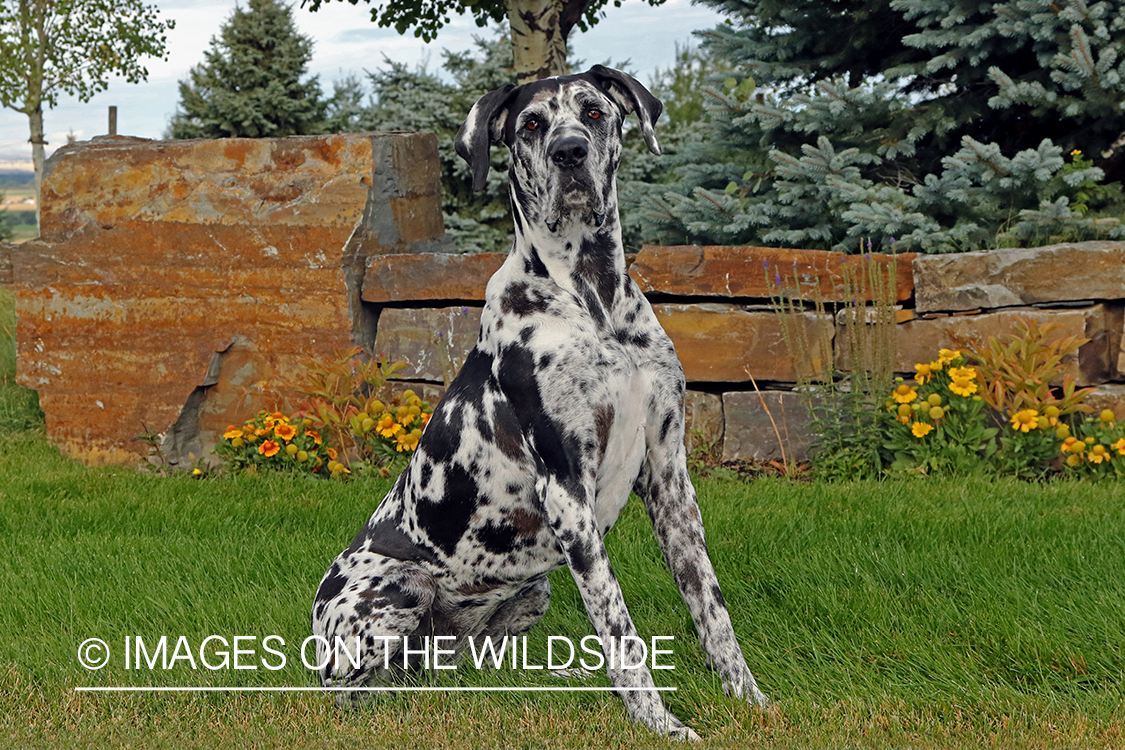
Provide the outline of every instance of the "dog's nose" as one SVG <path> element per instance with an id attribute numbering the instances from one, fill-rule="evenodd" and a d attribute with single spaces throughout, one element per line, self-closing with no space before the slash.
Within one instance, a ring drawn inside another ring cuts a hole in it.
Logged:
<path id="1" fill-rule="evenodd" d="M 559 139 L 550 145 L 548 155 L 555 165 L 563 169 L 572 169 L 582 164 L 588 153 L 588 144 L 586 140 L 578 136 L 567 136 Z"/>

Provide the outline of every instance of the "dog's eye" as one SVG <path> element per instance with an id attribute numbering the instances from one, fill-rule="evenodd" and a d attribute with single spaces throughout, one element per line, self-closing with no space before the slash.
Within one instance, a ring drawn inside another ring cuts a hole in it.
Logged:
<path id="1" fill-rule="evenodd" d="M 596 108 L 590 108 L 587 113 L 587 116 L 591 119 L 598 119 L 602 116 L 602 112 Z"/>
<path id="2" fill-rule="evenodd" d="M 533 131 L 537 129 L 539 125 L 539 120 L 533 117 L 528 119 L 525 123 L 524 127 L 528 130 Z"/>

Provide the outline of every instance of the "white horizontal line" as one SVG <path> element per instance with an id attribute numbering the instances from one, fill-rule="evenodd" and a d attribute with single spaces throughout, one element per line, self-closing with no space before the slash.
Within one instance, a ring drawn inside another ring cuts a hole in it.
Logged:
<path id="1" fill-rule="evenodd" d="M 435 687 L 424 686 L 414 687 L 407 686 L 395 687 L 233 687 L 195 687 L 191 686 L 179 687 L 160 686 L 144 687 L 125 686 L 121 687 L 108 686 L 106 687 L 75 687 L 74 692 L 631 692 L 654 691 L 676 691 L 677 687 L 563 687 L 559 686 L 531 687 L 511 687 L 507 686 L 489 687 L 467 686 Z"/>

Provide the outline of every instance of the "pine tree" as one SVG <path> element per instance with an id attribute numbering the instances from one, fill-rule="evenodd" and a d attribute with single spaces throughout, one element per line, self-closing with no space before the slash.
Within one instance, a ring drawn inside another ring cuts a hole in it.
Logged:
<path id="1" fill-rule="evenodd" d="M 238 6 L 213 40 L 203 63 L 192 68 L 188 80 L 180 82 L 181 104 L 170 120 L 168 134 L 174 138 L 273 137 L 312 133 L 324 128 L 325 107 L 316 76 L 303 80 L 312 54 L 312 41 L 297 32 L 289 7 L 279 0 L 248 0 L 246 10 Z"/>
<path id="2" fill-rule="evenodd" d="M 1069 238 L 1125 235 L 1117 215 L 1125 213 L 1119 183 L 1125 176 L 1125 0 L 1011 0 L 985 4 L 960 0 L 862 0 L 847 3 L 779 2 L 775 0 L 703 0 L 731 16 L 731 22 L 705 33 L 704 47 L 735 65 L 736 75 L 711 83 L 705 135 L 678 155 L 676 192 L 648 202 L 646 232 L 665 241 L 746 242 L 856 250 L 862 237 L 888 248 L 941 252 Z"/>

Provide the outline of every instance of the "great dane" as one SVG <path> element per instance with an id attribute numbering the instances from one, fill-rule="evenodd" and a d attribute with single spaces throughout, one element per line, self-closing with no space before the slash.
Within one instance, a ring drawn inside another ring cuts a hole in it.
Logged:
<path id="1" fill-rule="evenodd" d="M 456 150 L 471 166 L 474 189 L 483 189 L 490 169 L 490 144 L 502 142 L 510 149 L 509 189 L 516 234 L 508 259 L 488 283 L 478 342 L 436 409 L 407 468 L 348 548 L 337 557 L 319 584 L 311 615 L 324 686 L 380 685 L 429 658 L 419 654 L 426 637 L 443 636 L 462 654 L 470 640 L 524 633 L 541 619 L 549 602 L 548 573 L 567 564 L 600 640 L 625 647 L 606 668 L 632 719 L 658 732 L 690 740 L 698 737 L 664 707 L 648 667 L 625 668 L 644 661 L 642 647 L 603 543 L 633 489 L 644 500 L 663 554 L 692 618 L 710 665 L 719 672 L 727 692 L 765 707 L 767 703 L 741 653 L 706 546 L 696 495 L 685 464 L 684 421 L 685 378 L 671 342 L 626 270 L 615 181 L 624 116 L 636 112 L 649 150 L 661 152 L 653 129 L 663 105 L 635 79 L 617 70 L 595 65 L 589 71 L 491 91 L 474 105 L 456 138 Z M 359 660 L 332 651 L 338 637 L 359 645 Z"/>

